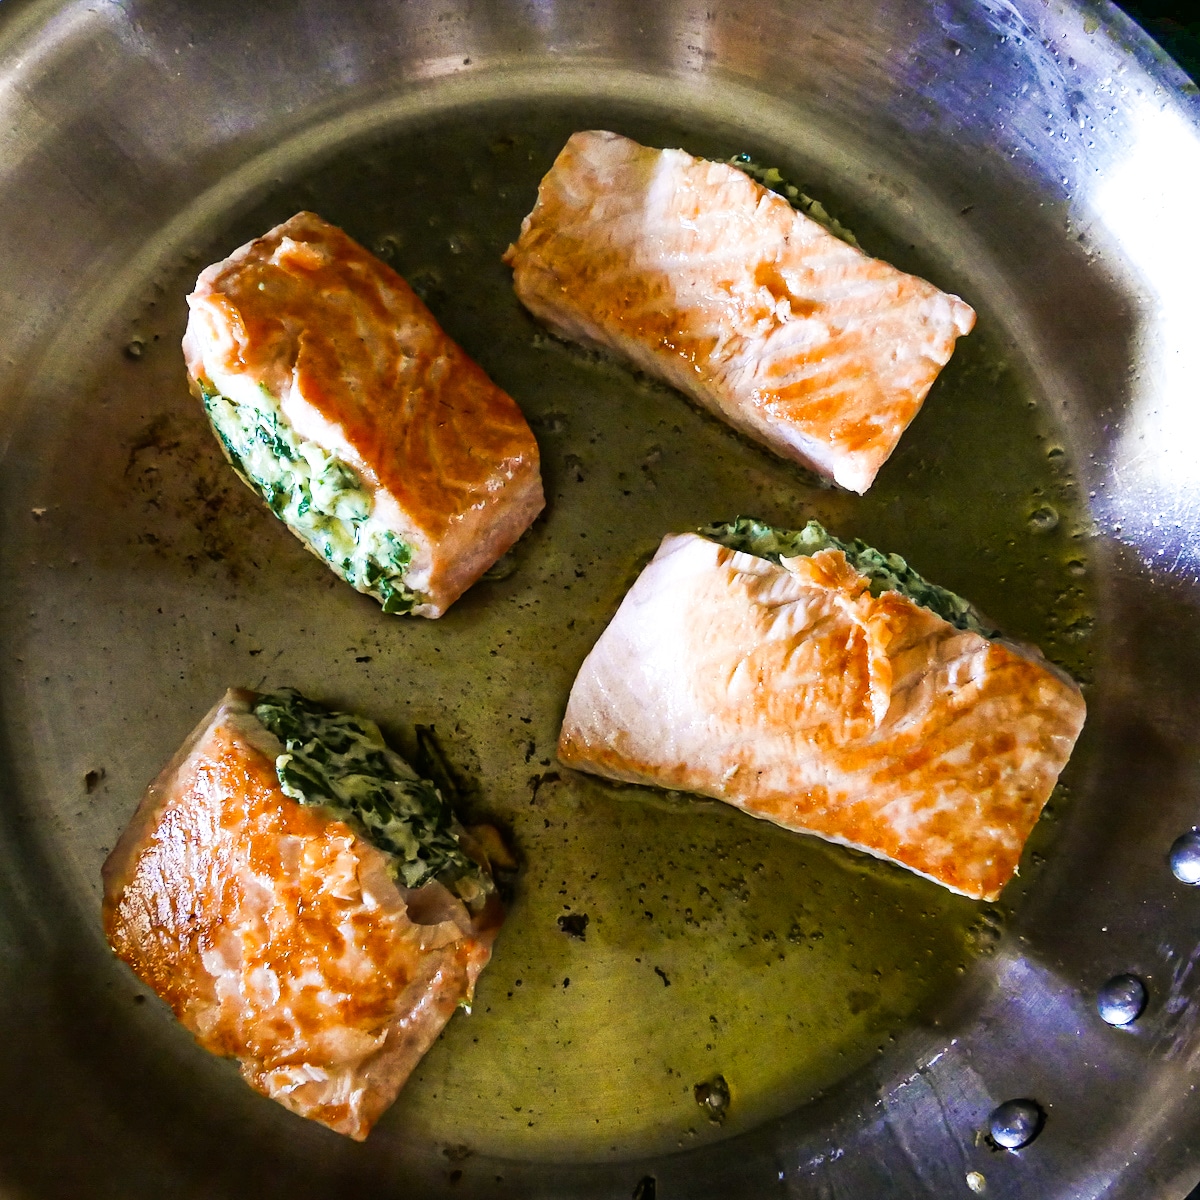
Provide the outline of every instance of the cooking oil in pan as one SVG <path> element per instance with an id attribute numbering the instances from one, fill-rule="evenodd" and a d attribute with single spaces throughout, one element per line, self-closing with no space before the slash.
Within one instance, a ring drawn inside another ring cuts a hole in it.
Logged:
<path id="1" fill-rule="evenodd" d="M 422 294 L 447 329 L 521 405 L 540 440 L 548 510 L 494 578 L 477 586 L 438 622 L 384 618 L 374 604 L 336 583 L 246 494 L 224 465 L 185 387 L 176 349 L 181 306 L 141 309 L 129 330 L 140 352 L 123 356 L 106 410 L 129 446 L 138 444 L 99 525 L 81 502 L 77 536 L 103 540 L 113 560 L 178 578 L 180 589 L 224 597 L 183 620 L 214 625 L 209 668 L 226 683 L 288 683 L 375 716 L 399 737 L 417 723 L 435 726 L 470 807 L 508 827 L 522 859 L 513 904 L 470 1016 L 456 1016 L 371 1139 L 428 1137 L 452 1149 L 527 1158 L 633 1156 L 725 1137 L 826 1091 L 880 1054 L 911 1023 L 936 1019 L 973 957 L 994 947 L 1002 915 L 865 856 L 780 830 L 718 804 L 601 782 L 557 767 L 552 753 L 567 694 L 580 663 L 662 535 L 745 512 L 793 528 L 816 516 L 834 531 L 904 554 L 921 573 L 966 595 L 1012 635 L 1031 641 L 1086 681 L 1092 620 L 1086 515 L 1057 435 L 982 313 L 867 497 L 839 493 L 737 435 L 669 390 L 551 338 L 518 306 L 500 256 L 533 203 L 538 180 L 573 129 L 610 126 L 646 142 L 719 157 L 770 152 L 725 134 L 620 111 L 540 106 L 487 110 L 404 131 L 303 171 L 231 222 L 156 292 L 182 295 L 196 269 L 303 207 L 320 212 L 393 264 Z M 822 196 L 868 250 L 921 273 L 920 248 L 891 241 L 884 219 Z M 214 482 L 200 511 L 190 481 L 199 475 Z M 119 538 L 148 520 L 154 542 Z M 153 506 L 138 488 L 153 469 Z"/>

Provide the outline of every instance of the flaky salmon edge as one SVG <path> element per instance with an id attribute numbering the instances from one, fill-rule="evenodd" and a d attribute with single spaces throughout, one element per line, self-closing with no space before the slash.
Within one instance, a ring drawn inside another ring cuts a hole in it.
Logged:
<path id="1" fill-rule="evenodd" d="M 160 772 L 147 787 L 134 813 L 101 868 L 103 887 L 102 913 L 106 935 L 110 934 L 117 905 L 126 886 L 133 876 L 141 846 L 157 826 L 169 800 L 170 785 L 203 737 L 214 724 L 224 709 L 235 706 L 248 712 L 256 694 L 245 689 L 231 688 L 208 710 Z"/>

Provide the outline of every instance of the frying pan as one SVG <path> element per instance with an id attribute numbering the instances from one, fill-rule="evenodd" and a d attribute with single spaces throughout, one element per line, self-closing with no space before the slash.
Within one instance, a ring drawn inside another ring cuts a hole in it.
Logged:
<path id="1" fill-rule="evenodd" d="M 614 0 L 362 0 L 356 4 L 9 0 L 0 11 L 0 439 L 1 473 L 0 1193 L 11 1198 L 436 1196 L 1183 1197 L 1200 1175 L 1200 1106 L 1195 1101 L 1200 894 L 1171 873 L 1170 847 L 1200 819 L 1195 697 L 1200 669 L 1195 199 L 1200 192 L 1200 100 L 1181 72 L 1112 6 L 1044 0 L 676 0 L 652 5 Z M 661 535 L 740 512 L 791 525 L 810 516 L 902 554 L 1078 675 L 1090 706 L 1085 734 L 1001 904 L 981 908 L 895 870 L 706 803 L 572 776 L 552 760 L 558 719 L 577 666 Z M 200 1050 L 106 949 L 99 926 L 99 867 L 145 784 L 223 687 L 286 684 L 377 718 L 402 747 L 431 727 L 461 806 L 506 824 L 523 857 L 505 929 L 471 1015 L 457 1016 L 366 1144 L 355 1145 L 275 1108 Z M 574 128 L 599 127 L 718 158 L 746 152 L 804 187 L 876 253 L 967 298 L 981 315 L 870 494 L 834 492 L 621 366 L 556 343 L 519 309 L 499 260 L 556 149 Z M 412 279 L 446 327 L 523 406 L 541 443 L 549 509 L 503 567 L 436 623 L 391 618 L 323 572 L 229 473 L 186 390 L 178 348 L 186 293 L 199 268 L 302 207 L 339 223 Z M 1042 1132 L 1017 1151 L 988 1139 L 992 1110 L 1013 1098 L 1037 1103 Z M 1132 1024 L 1108 1025 L 1096 1006 L 1107 980 L 1138 976 L 1149 1000 Z"/>

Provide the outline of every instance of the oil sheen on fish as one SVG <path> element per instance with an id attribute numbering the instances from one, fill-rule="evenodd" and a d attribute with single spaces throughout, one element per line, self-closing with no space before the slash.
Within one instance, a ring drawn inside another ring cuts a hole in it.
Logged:
<path id="1" fill-rule="evenodd" d="M 544 506 L 538 448 L 520 409 L 442 330 L 431 313 L 400 276 L 337 228 L 304 211 L 201 272 L 189 301 L 190 315 L 183 347 L 193 390 L 201 397 L 222 447 L 241 476 L 308 547 L 354 587 L 378 599 L 386 611 L 437 617 L 515 542 Z"/>
<path id="2" fill-rule="evenodd" d="M 615 351 L 641 369 L 670 383 L 749 436 L 853 491 L 865 493 L 917 411 L 959 337 L 972 329 L 975 313 L 967 303 L 850 246 L 734 166 L 695 158 L 681 150 L 648 148 L 609 131 L 574 133 L 540 184 L 537 201 L 504 259 L 513 267 L 516 294 L 529 310 L 560 336 Z"/>
<path id="3" fill-rule="evenodd" d="M 503 916 L 479 843 L 465 839 L 477 859 L 465 900 L 436 878 L 413 890 L 403 885 L 392 858 L 363 837 L 363 827 L 284 793 L 276 762 L 287 762 L 283 744 L 255 714 L 256 694 L 232 689 L 205 717 L 149 789 L 104 867 L 104 926 L 112 949 L 165 1001 L 202 1046 L 215 1054 L 237 1059 L 245 1082 L 293 1111 L 358 1140 L 364 1139 L 458 1006 L 468 1004 Z"/>
<path id="4" fill-rule="evenodd" d="M 890 860 L 971 898 L 994 899 L 1016 870 L 1022 849 L 1084 724 L 1085 706 L 1078 686 L 1033 649 L 959 627 L 894 589 L 872 594 L 870 582 L 837 547 L 771 561 L 694 534 L 668 535 L 587 657 L 572 688 L 557 749 L 563 764 L 610 778 L 706 794 L 790 829 L 807 832 Z"/>

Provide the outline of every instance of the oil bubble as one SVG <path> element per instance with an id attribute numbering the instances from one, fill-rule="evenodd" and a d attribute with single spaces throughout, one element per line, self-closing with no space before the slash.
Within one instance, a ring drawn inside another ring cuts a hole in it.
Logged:
<path id="1" fill-rule="evenodd" d="M 374 253 L 390 263 L 394 261 L 404 242 L 404 236 L 400 233 L 391 232 L 383 235 L 378 238 L 374 246 Z"/>
<path id="2" fill-rule="evenodd" d="M 436 266 L 426 265 L 415 269 L 407 275 L 407 281 L 420 298 L 428 304 L 432 298 L 437 298 L 440 292 L 443 281 L 442 275 Z"/>
<path id="3" fill-rule="evenodd" d="M 518 563 L 515 555 L 510 551 L 500 557 L 480 578 L 485 581 L 504 581 L 513 575 L 517 569 Z M 559 918 L 560 926 L 564 918 Z M 586 915 L 583 919 L 585 924 L 587 920 Z"/>
<path id="4" fill-rule="evenodd" d="M 720 1125 L 725 1120 L 730 1102 L 730 1090 L 723 1075 L 716 1075 L 712 1080 L 699 1083 L 694 1086 L 693 1093 L 696 1101 L 710 1121 Z"/>
<path id="5" fill-rule="evenodd" d="M 1076 577 L 1080 577 L 1086 574 L 1087 569 L 1086 564 L 1083 560 L 1076 558 L 1072 558 L 1066 562 L 1066 569 L 1069 574 Z"/>
<path id="6" fill-rule="evenodd" d="M 1063 637 L 1070 642 L 1079 642 L 1089 637 L 1094 627 L 1095 621 L 1091 615 L 1082 615 L 1063 630 Z"/>
<path id="7" fill-rule="evenodd" d="M 549 434 L 561 433 L 567 428 L 567 418 L 565 412 L 553 411 L 541 415 L 534 419 L 539 431 Z"/>
<path id="8" fill-rule="evenodd" d="M 1045 533 L 1053 531 L 1058 526 L 1060 519 L 1057 510 L 1049 505 L 1042 505 L 1033 511 L 1028 518 L 1028 525 L 1034 533 Z"/>

